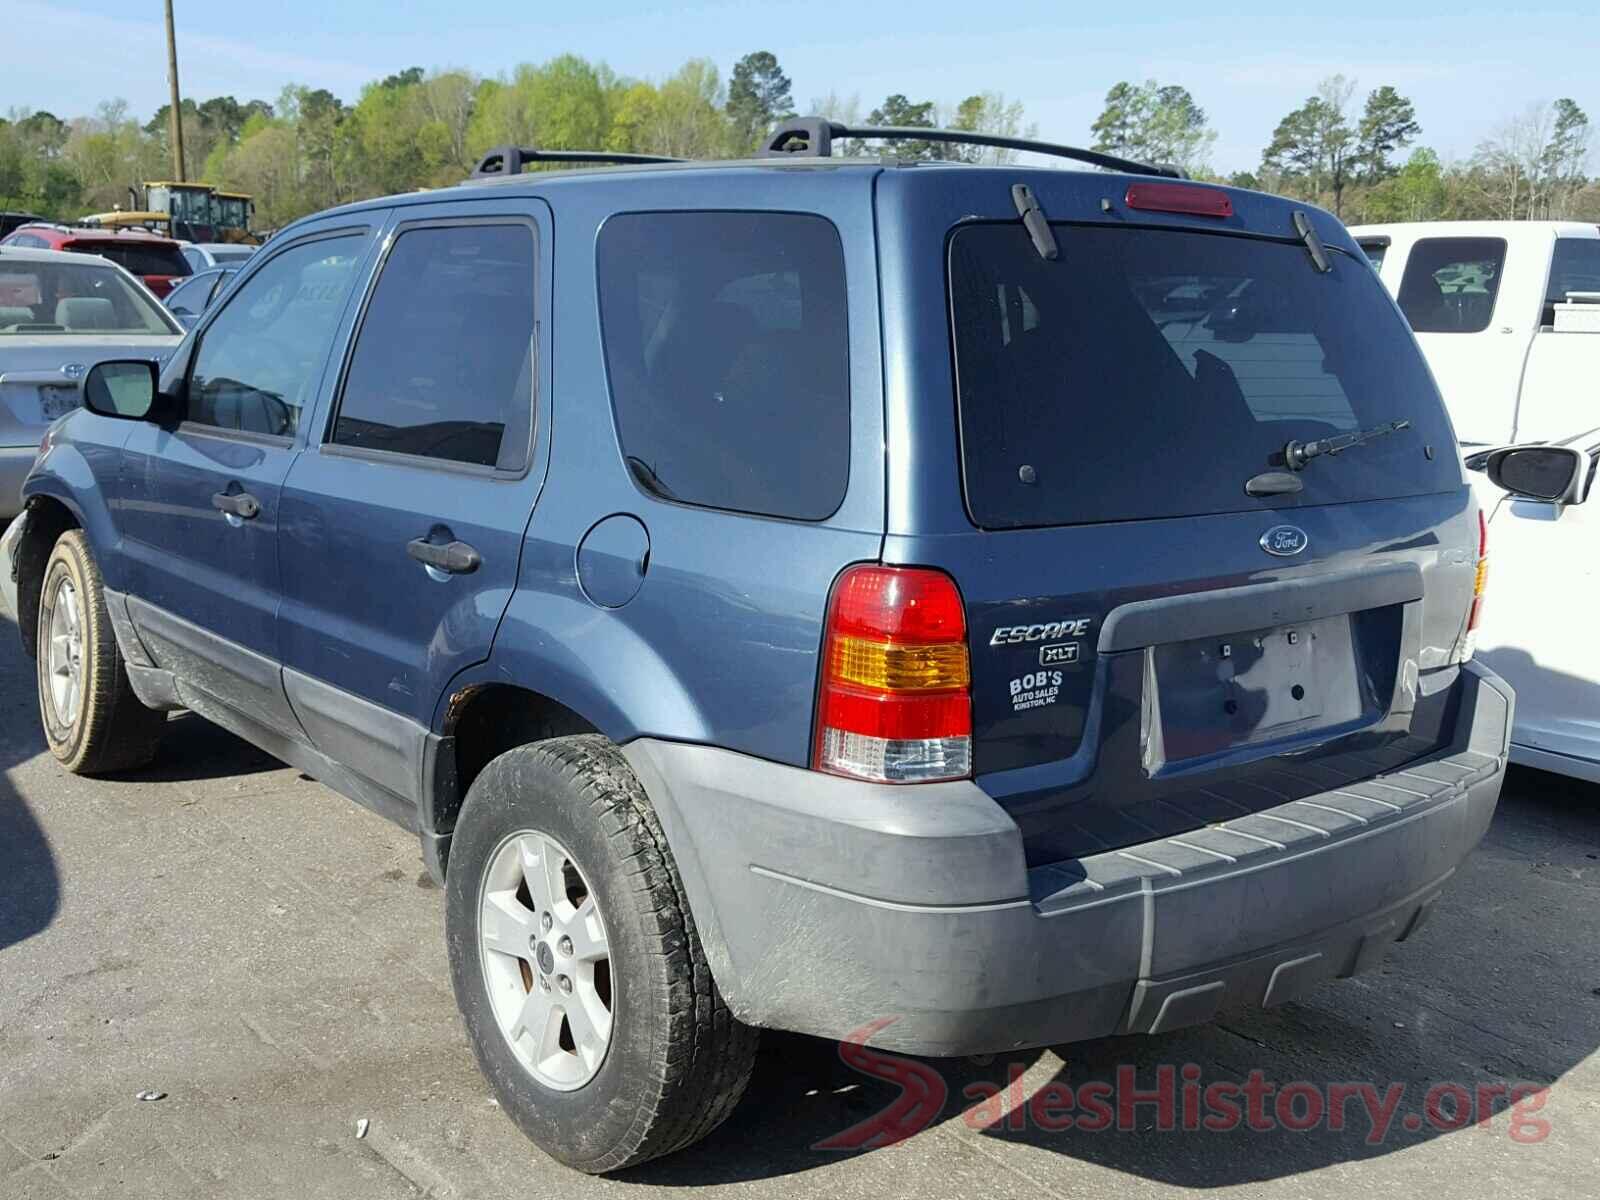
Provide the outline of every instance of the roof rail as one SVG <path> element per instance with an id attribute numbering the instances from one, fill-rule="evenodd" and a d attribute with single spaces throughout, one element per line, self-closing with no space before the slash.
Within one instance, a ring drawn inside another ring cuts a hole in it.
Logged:
<path id="1" fill-rule="evenodd" d="M 792 118 L 780 124 L 759 150 L 760 157 L 831 157 L 833 141 L 844 138 L 872 139 L 898 139 L 986 146 L 1036 153 L 1073 160 L 1119 172 L 1182 179 L 1186 175 L 1175 167 L 1149 164 L 1061 144 L 960 130 L 916 127 L 851 127 L 819 117 Z"/>
<path id="2" fill-rule="evenodd" d="M 526 165 L 533 163 L 643 164 L 682 162 L 677 158 L 651 155 L 604 151 L 568 150 L 543 150 L 531 147 L 506 145 L 492 148 L 479 160 L 470 175 L 474 179 L 521 174 Z"/>

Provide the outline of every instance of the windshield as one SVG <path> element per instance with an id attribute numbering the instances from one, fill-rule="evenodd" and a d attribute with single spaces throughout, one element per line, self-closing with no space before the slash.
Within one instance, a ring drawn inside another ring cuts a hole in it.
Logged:
<path id="1" fill-rule="evenodd" d="M 218 214 L 218 224 L 226 228 L 246 229 L 247 225 L 246 201 L 236 198 L 218 196 L 216 200 Z"/>
<path id="2" fill-rule="evenodd" d="M 1367 265 L 1335 253 L 1332 273 L 1317 272 L 1303 245 L 1204 233 L 1058 225 L 1059 261 L 1042 260 L 1020 223 L 963 226 L 951 240 L 949 264 L 962 447 L 969 509 L 983 528 L 1056 525 L 1255 510 L 1425 494 L 1462 485 L 1447 417 L 1414 342 Z M 1404 418 L 1411 426 L 1350 451 L 1306 463 L 1301 493 L 1251 497 L 1244 484 L 1260 472 L 1283 468 L 1285 445 L 1364 430 Z"/>
<path id="3" fill-rule="evenodd" d="M 161 308 L 112 269 L 78 263 L 8 261 L 0 261 L 0 339 L 10 335 L 87 334 L 112 334 L 140 336 L 170 336 L 182 331 Z"/>

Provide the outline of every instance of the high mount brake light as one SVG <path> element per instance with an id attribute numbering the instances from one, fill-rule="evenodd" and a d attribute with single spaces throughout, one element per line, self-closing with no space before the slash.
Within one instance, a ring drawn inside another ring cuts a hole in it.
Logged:
<path id="1" fill-rule="evenodd" d="M 817 770 L 880 782 L 909 783 L 967 777 L 971 768 L 971 700 L 964 606 L 953 579 L 938 570 L 867 565 L 850 566 L 836 581 L 830 601 L 824 641 L 813 763 Z"/>
<path id="2" fill-rule="evenodd" d="M 1231 199 L 1227 193 L 1215 188 L 1181 183 L 1141 183 L 1130 184 L 1125 195 L 1125 204 L 1131 209 L 1223 218 L 1231 217 L 1234 211 Z"/>

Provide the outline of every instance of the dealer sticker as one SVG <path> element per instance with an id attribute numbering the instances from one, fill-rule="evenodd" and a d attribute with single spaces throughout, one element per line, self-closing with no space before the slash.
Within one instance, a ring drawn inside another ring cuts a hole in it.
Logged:
<path id="1" fill-rule="evenodd" d="M 1064 676 L 1062 671 L 1041 671 L 1011 679 L 1009 686 L 1014 712 L 1020 712 L 1039 707 L 1055 704 L 1058 700 Z"/>

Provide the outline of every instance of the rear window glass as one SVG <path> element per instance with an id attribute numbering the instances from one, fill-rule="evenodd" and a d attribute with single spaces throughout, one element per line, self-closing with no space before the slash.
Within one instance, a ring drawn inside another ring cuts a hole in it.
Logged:
<path id="1" fill-rule="evenodd" d="M 604 224 L 598 244 L 601 312 L 608 369 L 622 448 L 633 476 L 647 491 L 686 504 L 817 521 L 830 515 L 843 499 L 848 476 L 849 402 L 845 282 L 842 246 L 833 225 L 821 217 L 795 214 L 663 213 L 618 215 Z"/>
<path id="2" fill-rule="evenodd" d="M 182 330 L 150 298 L 109 267 L 69 261 L 0 261 L 0 339 L 8 335 L 36 336 L 66 334 L 171 335 Z"/>
<path id="3" fill-rule="evenodd" d="M 1414 331 L 1433 333 L 1476 333 L 1487 328 L 1491 320 L 1505 258 L 1506 244 L 1502 238 L 1434 238 L 1417 241 L 1409 254 L 1397 301 Z"/>
<path id="4" fill-rule="evenodd" d="M 1370 268 L 1335 253 L 1332 273 L 1316 273 L 1303 246 L 1212 234 L 1057 226 L 1060 260 L 1042 260 L 1020 224 L 964 226 L 951 241 L 949 269 L 967 503 L 977 524 L 990 528 L 1099 522 L 1265 509 L 1423 494 L 1461 485 L 1449 427 L 1420 355 Z M 1281 470 L 1286 443 L 1367 429 L 1404 417 L 1413 427 L 1306 465 L 1300 494 L 1257 498 L 1245 494 L 1245 481 L 1266 470 Z"/>
<path id="5" fill-rule="evenodd" d="M 192 269 L 177 247 L 150 245 L 75 242 L 64 247 L 75 252 L 93 254 L 116 263 L 136 276 L 185 276 L 192 273 Z"/>
<path id="6" fill-rule="evenodd" d="M 1542 323 L 1548 326 L 1554 324 L 1554 304 L 1566 302 L 1569 292 L 1600 294 L 1600 238 L 1563 237 L 1556 240 L 1553 252 L 1551 273 Z"/>

